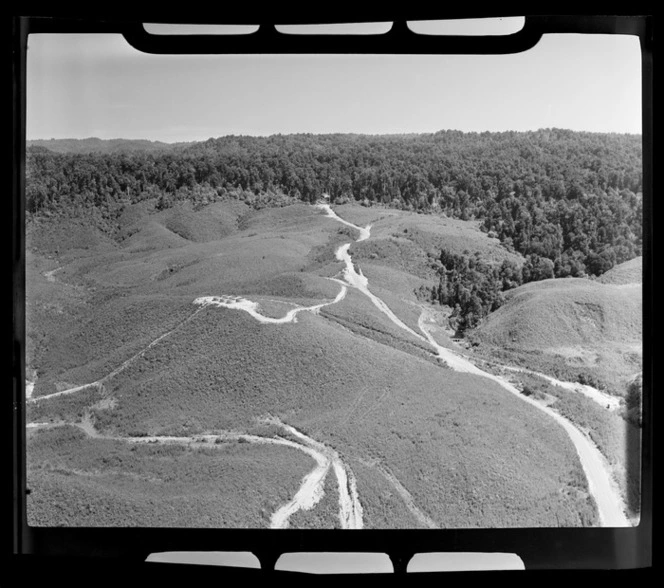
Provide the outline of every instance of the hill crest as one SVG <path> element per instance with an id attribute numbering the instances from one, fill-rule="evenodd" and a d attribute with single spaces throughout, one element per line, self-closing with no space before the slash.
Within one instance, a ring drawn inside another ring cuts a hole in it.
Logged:
<path id="1" fill-rule="evenodd" d="M 73 153 L 78 154 L 99 152 L 100 153 L 111 153 L 141 151 L 149 151 L 149 152 L 170 150 L 177 145 L 182 145 L 182 143 L 176 144 L 171 144 L 159 141 L 152 141 L 144 139 L 126 139 L 122 138 L 110 139 L 102 139 L 95 137 L 80 139 L 71 138 L 57 139 L 39 139 L 26 141 L 26 147 L 43 147 L 51 151 L 59 153 Z"/>
<path id="2" fill-rule="evenodd" d="M 643 259 L 641 255 L 635 258 L 615 266 L 598 278 L 598 281 L 605 284 L 624 285 L 638 283 L 642 283 L 643 265 Z"/>

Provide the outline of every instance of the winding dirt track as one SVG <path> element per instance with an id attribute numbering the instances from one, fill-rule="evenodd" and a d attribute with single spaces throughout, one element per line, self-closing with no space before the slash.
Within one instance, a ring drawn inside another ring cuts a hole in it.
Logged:
<path id="1" fill-rule="evenodd" d="M 298 450 L 312 457 L 318 465 L 304 477 L 298 490 L 290 501 L 276 510 L 270 518 L 270 528 L 278 529 L 289 528 L 289 518 L 300 510 L 307 511 L 312 509 L 323 499 L 325 480 L 331 468 L 335 472 L 338 484 L 338 518 L 342 529 L 359 529 L 363 527 L 362 508 L 357 491 L 355 478 L 352 472 L 340 458 L 337 452 L 323 444 L 310 438 L 293 427 L 285 424 L 275 417 L 260 418 L 261 423 L 276 425 L 300 441 L 296 441 L 278 436 L 267 437 L 235 432 L 220 432 L 183 437 L 179 436 L 127 436 L 123 437 L 100 434 L 89 420 L 78 423 L 49 423 L 45 422 L 27 423 L 26 429 L 45 429 L 71 425 L 79 428 L 92 438 L 118 441 L 131 444 L 148 444 L 179 445 L 217 447 L 217 442 L 237 442 L 242 441 L 257 444 L 281 445 Z"/>
<path id="2" fill-rule="evenodd" d="M 290 502 L 279 509 L 272 517 L 272 528 L 282 528 L 287 525 L 288 517 L 297 510 L 309 510 L 322 498 L 325 479 L 330 467 L 334 470 L 338 485 L 339 518 L 342 529 L 361 529 L 363 525 L 363 512 L 356 486 L 356 480 L 354 474 L 344 463 L 336 451 L 307 436 L 293 427 L 284 423 L 275 417 L 269 417 L 262 420 L 267 424 L 275 424 L 302 441 L 301 446 L 306 447 L 313 452 L 319 465 L 308 475 L 304 479 L 300 489 L 294 498 Z"/>
<path id="3" fill-rule="evenodd" d="M 194 304 L 202 306 L 214 306 L 245 311 L 258 321 L 264 324 L 283 324 L 297 321 L 297 314 L 306 311 L 315 313 L 322 308 L 329 305 L 335 304 L 343 300 L 347 292 L 346 286 L 342 285 L 340 291 L 333 301 L 307 307 L 299 306 L 289 311 L 283 317 L 277 318 L 269 317 L 265 316 L 259 312 L 259 305 L 255 302 L 236 296 L 210 296 L 200 297 L 194 300 Z"/>
<path id="4" fill-rule="evenodd" d="M 381 466 L 377 466 L 378 471 L 390 482 L 402 499 L 407 508 L 418 522 L 425 528 L 430 528 L 432 529 L 439 528 L 439 525 L 417 506 L 413 497 L 410 493 L 401 483 L 392 472 L 386 468 Z"/>
<path id="5" fill-rule="evenodd" d="M 496 382 L 509 392 L 547 414 L 562 426 L 575 446 L 588 481 L 589 490 L 597 505 L 601 525 L 615 527 L 630 526 L 625 514 L 623 502 L 612 481 L 605 460 L 594 444 L 569 421 L 550 408 L 527 397 L 505 379 L 482 370 L 467 359 L 438 344 L 429 331 L 422 314 L 417 324 L 422 334 L 416 332 L 400 320 L 383 301 L 369 290 L 368 279 L 355 269 L 349 250 L 351 242 L 338 247 L 335 258 L 344 262 L 343 280 L 334 280 L 341 284 L 340 292 L 333 301 L 309 307 L 299 306 L 280 318 L 267 317 L 261 314 L 257 303 L 235 296 L 209 296 L 197 298 L 193 303 L 201 307 L 171 330 L 163 334 L 106 376 L 94 382 L 36 398 L 27 398 L 27 402 L 35 402 L 76 392 L 93 386 L 100 387 L 109 379 L 118 374 L 150 348 L 178 329 L 206 307 L 215 306 L 245 311 L 261 323 L 276 324 L 295 322 L 298 313 L 306 311 L 315 313 L 322 307 L 338 303 L 346 296 L 347 286 L 355 288 L 367 296 L 377 308 L 396 325 L 413 336 L 430 344 L 438 355 L 451 369 L 488 378 Z M 325 479 L 330 469 L 334 470 L 338 482 L 339 504 L 339 518 L 342 528 L 362 528 L 363 524 L 361 503 L 357 491 L 356 480 L 351 470 L 345 465 L 336 451 L 310 438 L 275 417 L 267 417 L 262 421 L 282 428 L 300 442 L 278 437 L 263 437 L 238 433 L 228 433 L 190 437 L 126 437 L 117 439 L 132 443 L 189 443 L 222 439 L 286 445 L 304 452 L 313 458 L 317 465 L 303 480 L 296 495 L 272 515 L 271 528 L 286 528 L 290 517 L 298 510 L 311 510 L 322 498 Z M 433 521 L 416 507 L 406 489 L 392 476 L 387 476 L 397 489 L 409 508 L 426 527 L 434 526 Z M 370 226 L 360 227 L 338 217 L 328 204 L 318 204 L 318 208 L 325 210 L 327 216 L 359 231 L 358 242 L 370 238 Z M 45 423 L 29 423 L 28 428 L 40 428 Z"/>
<path id="6" fill-rule="evenodd" d="M 29 395 L 26 394 L 26 402 L 31 403 L 37 403 L 49 399 L 74 393 L 89 388 L 93 387 L 101 389 L 104 383 L 116 376 L 144 354 L 148 350 L 192 320 L 203 308 L 198 308 L 173 328 L 159 336 L 138 352 L 122 363 L 118 367 L 102 378 L 96 381 L 56 392 L 51 394 L 36 397 L 32 397 L 32 388 Z"/>
<path id="7" fill-rule="evenodd" d="M 361 504 L 354 486 L 354 476 L 334 450 L 312 439 L 293 427 L 285 424 L 275 417 L 265 417 L 261 422 L 278 426 L 301 441 L 300 442 L 278 436 L 268 437 L 231 432 L 199 435 L 192 437 L 149 436 L 145 437 L 121 437 L 113 439 L 133 443 L 157 443 L 170 444 L 213 443 L 217 441 L 242 441 L 259 444 L 270 444 L 286 446 L 304 452 L 316 461 L 316 467 L 304 477 L 298 490 L 291 500 L 277 509 L 270 518 L 270 527 L 277 529 L 289 528 L 289 518 L 300 510 L 307 511 L 313 509 L 323 497 L 325 481 L 330 469 L 334 470 L 338 482 L 339 498 L 339 509 L 338 518 L 343 529 L 361 529 L 363 525 Z"/>
<path id="8" fill-rule="evenodd" d="M 482 370 L 468 360 L 437 343 L 426 327 L 423 312 L 417 324 L 424 335 L 424 339 L 435 349 L 437 354 L 450 368 L 460 372 L 469 373 L 491 379 L 523 401 L 546 413 L 564 428 L 575 447 L 587 479 L 590 493 L 595 500 L 598 510 L 601 526 L 618 527 L 630 526 L 625 510 L 624 503 L 611 477 L 606 461 L 591 440 L 587 437 L 568 420 L 553 410 L 521 394 L 519 390 L 506 380 Z M 348 284 L 367 295 L 377 308 L 383 312 L 395 325 L 422 340 L 422 335 L 417 334 L 399 319 L 394 314 L 380 298 L 371 293 L 368 287 L 368 279 L 361 273 L 357 273 L 349 253 L 350 244 L 340 246 L 336 257 L 345 262 L 344 279 Z M 330 209 L 329 205 L 318 205 L 327 211 L 327 215 L 361 231 L 364 239 L 368 238 L 370 226 L 363 229 L 341 219 Z"/>
<path id="9" fill-rule="evenodd" d="M 499 366 L 504 369 L 510 371 L 525 373 L 537 376 L 546 380 L 552 384 L 560 387 L 574 393 L 582 394 L 604 408 L 611 411 L 615 411 L 621 408 L 622 403 L 620 398 L 606 393 L 591 386 L 574 382 L 563 381 L 536 371 L 512 366 Z"/>

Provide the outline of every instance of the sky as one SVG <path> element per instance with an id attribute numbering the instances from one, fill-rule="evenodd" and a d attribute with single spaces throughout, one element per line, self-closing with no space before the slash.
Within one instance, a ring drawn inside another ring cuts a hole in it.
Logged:
<path id="1" fill-rule="evenodd" d="M 204 140 L 225 135 L 262 135 L 297 133 L 427 133 L 445 129 L 468 131 L 521 131 L 555 127 L 598 132 L 641 133 L 641 77 L 639 40 L 636 36 L 563 34 L 547 35 L 531 50 L 513 55 L 292 55 L 161 56 L 144 54 L 131 48 L 119 34 L 73 35 L 33 34 L 28 38 L 26 139 L 102 137 L 157 140 L 167 142 Z"/>

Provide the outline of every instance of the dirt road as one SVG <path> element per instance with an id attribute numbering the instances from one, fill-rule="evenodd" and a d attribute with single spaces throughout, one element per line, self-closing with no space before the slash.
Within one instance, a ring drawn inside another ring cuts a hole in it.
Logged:
<path id="1" fill-rule="evenodd" d="M 259 304 L 241 297 L 225 295 L 219 296 L 210 296 L 200 297 L 194 300 L 194 304 L 202 306 L 214 306 L 245 311 L 258 321 L 264 324 L 283 324 L 292 322 L 296 322 L 298 313 L 303 312 L 316 312 L 322 308 L 329 305 L 335 304 L 343 300 L 347 292 L 347 288 L 342 285 L 340 291 L 332 301 L 306 307 L 299 306 L 289 311 L 282 317 L 277 318 L 265 316 L 259 312 Z"/>
<path id="2" fill-rule="evenodd" d="M 424 335 L 424 339 L 435 349 L 437 356 L 445 362 L 450 368 L 460 372 L 469 373 L 491 379 L 523 401 L 546 413 L 564 428 L 576 449 L 588 481 L 589 490 L 597 505 L 601 525 L 612 527 L 631 526 L 625 514 L 624 503 L 610 475 L 608 465 L 596 446 L 568 420 L 553 410 L 525 396 L 507 380 L 484 371 L 467 359 L 437 343 L 425 325 L 423 312 L 417 325 Z M 356 271 L 348 250 L 351 244 L 346 244 L 337 249 L 337 258 L 345 262 L 344 279 L 348 284 L 365 294 L 393 323 L 410 334 L 422 339 L 422 335 L 416 333 L 401 321 L 382 300 L 370 292 L 367 277 Z M 327 211 L 327 215 L 336 220 L 360 230 L 362 229 L 339 218 L 328 205 L 318 205 Z M 365 227 L 361 241 L 370 237 L 370 227 Z"/>
<path id="3" fill-rule="evenodd" d="M 391 322 L 411 335 L 430 344 L 439 358 L 456 371 L 469 373 L 491 379 L 523 401 L 546 413 L 564 428 L 576 449 L 588 481 L 589 490 L 597 505 L 601 526 L 629 527 L 622 500 L 610 476 L 608 467 L 603 457 L 591 441 L 569 421 L 550 408 L 527 397 L 505 379 L 482 370 L 466 358 L 438 344 L 428 329 L 423 313 L 418 324 L 421 333 L 417 333 L 400 320 L 384 302 L 370 291 L 368 279 L 356 270 L 349 252 L 351 242 L 337 248 L 336 258 L 344 263 L 343 278 L 340 291 L 334 300 L 310 307 L 299 306 L 280 318 L 266 317 L 260 313 L 257 303 L 235 296 L 210 296 L 198 298 L 193 302 L 200 307 L 195 313 L 173 329 L 163 334 L 106 376 L 98 381 L 37 398 L 29 398 L 28 402 L 37 401 L 75 392 L 93 386 L 98 386 L 124 369 L 148 349 L 173 332 L 203 308 L 217 306 L 245 311 L 261 323 L 282 324 L 295 321 L 298 312 L 315 312 L 322 307 L 340 302 L 346 295 L 348 286 L 354 288 L 366 295 L 379 310 L 389 318 Z M 296 495 L 272 515 L 271 524 L 274 528 L 285 528 L 294 512 L 312 509 L 322 498 L 325 479 L 330 469 L 334 471 L 338 482 L 339 500 L 339 517 L 342 528 L 363 528 L 362 507 L 358 495 L 355 477 L 336 451 L 310 438 L 275 417 L 268 417 L 265 422 L 278 426 L 299 441 L 277 437 L 263 437 L 233 433 L 218 435 L 198 436 L 196 439 L 241 439 L 256 443 L 273 443 L 291 446 L 310 455 L 318 464 L 303 480 Z M 162 443 L 193 443 L 194 439 L 185 437 L 127 437 L 122 440 L 133 443 L 157 442 Z M 358 242 L 370 238 L 370 226 L 359 227 L 342 219 L 326 204 L 319 204 L 327 216 L 359 231 Z M 433 522 L 422 512 L 422 519 L 428 527 Z M 417 508 L 413 503 L 409 508 Z"/>
<path id="4" fill-rule="evenodd" d="M 524 395 L 513 385 L 504 378 L 483 371 L 466 359 L 460 356 L 453 351 L 437 344 L 427 328 L 423 313 L 420 317 L 419 326 L 440 357 L 454 370 L 483 376 L 496 382 L 523 401 L 546 413 L 564 428 L 575 447 L 588 482 L 589 490 L 596 503 L 601 525 L 611 527 L 622 527 L 631 526 L 625 513 L 625 505 L 616 486 L 611 477 L 606 460 L 591 440 L 567 419 L 552 409 Z"/>

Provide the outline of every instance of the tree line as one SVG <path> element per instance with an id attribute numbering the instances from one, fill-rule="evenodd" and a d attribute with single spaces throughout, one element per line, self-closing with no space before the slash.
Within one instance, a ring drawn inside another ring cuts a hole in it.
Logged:
<path id="1" fill-rule="evenodd" d="M 473 328 L 487 315 L 501 306 L 504 301 L 503 292 L 523 284 L 523 266 L 514 260 L 506 259 L 500 264 L 492 263 L 482 259 L 478 251 L 472 254 L 466 250 L 462 255 L 442 249 L 438 258 L 433 260 L 432 266 L 437 267 L 438 283 L 431 287 L 422 285 L 415 294 L 431 303 L 450 306 L 452 310 L 449 321 L 459 335 Z"/>
<path id="2" fill-rule="evenodd" d="M 94 209 L 104 229 L 112 232 L 115 220 L 127 205 L 153 198 L 161 209 L 187 199 L 197 207 L 226 198 L 241 198 L 256 207 L 278 205 L 288 201 L 313 202 L 326 192 L 332 203 L 356 202 L 365 205 L 382 205 L 416 212 L 442 214 L 464 220 L 478 220 L 483 230 L 526 258 L 522 281 L 552 277 L 597 275 L 641 253 L 642 179 L 641 135 L 576 132 L 562 129 L 542 129 L 534 132 L 470 133 L 443 131 L 431 134 L 369 136 L 342 134 L 320 135 L 276 135 L 269 137 L 229 136 L 153 152 L 145 151 L 102 153 L 56 153 L 37 146 L 28 148 L 26 160 L 26 208 L 29 215 L 72 214 Z"/>

